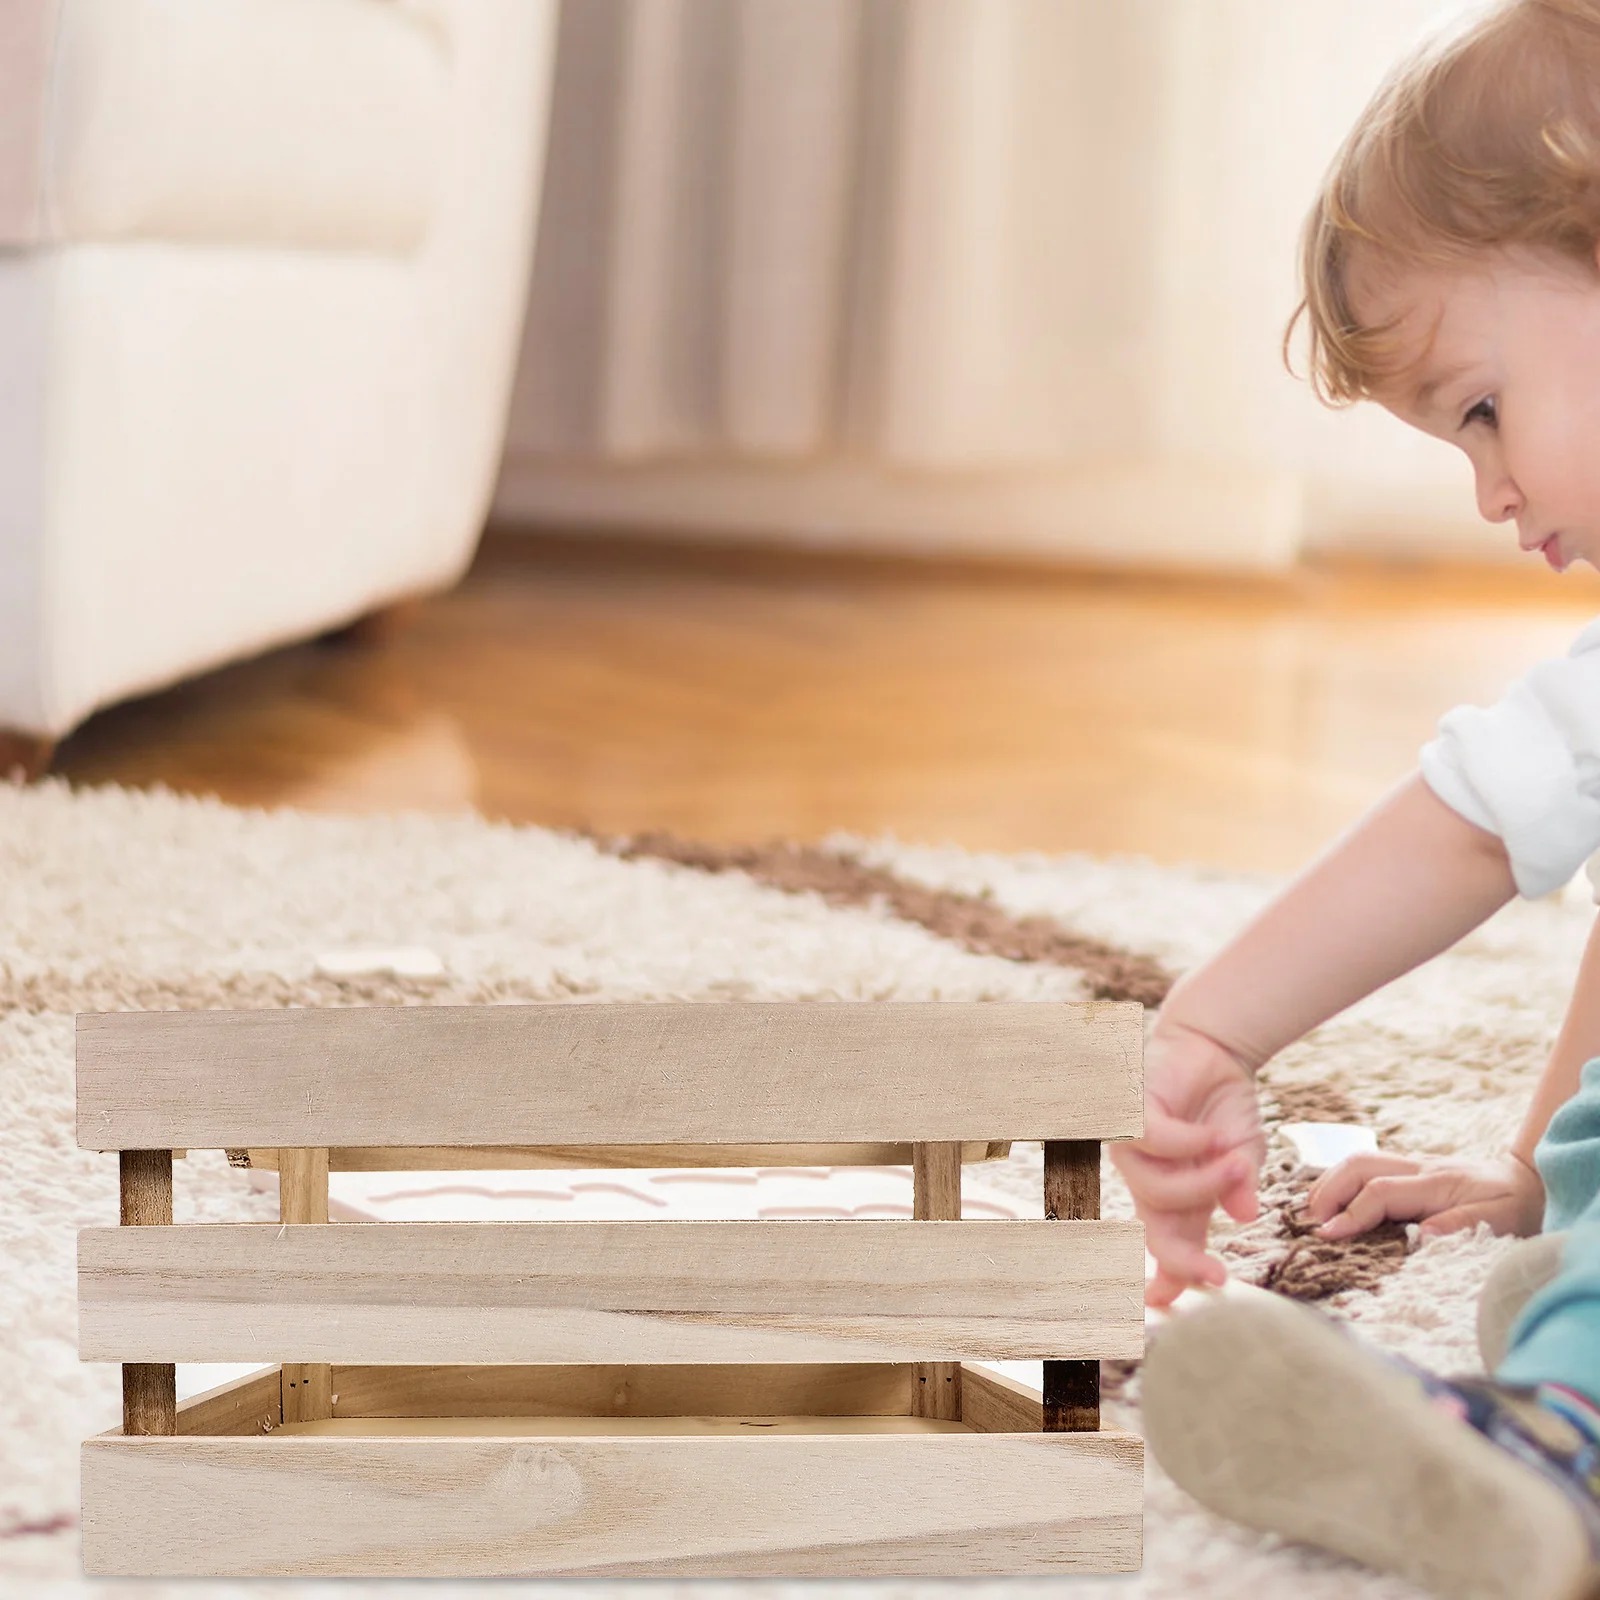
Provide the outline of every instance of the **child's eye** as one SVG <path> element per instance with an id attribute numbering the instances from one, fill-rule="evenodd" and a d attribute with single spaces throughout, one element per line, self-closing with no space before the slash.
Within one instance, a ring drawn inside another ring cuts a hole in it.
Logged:
<path id="1" fill-rule="evenodd" d="M 1464 428 L 1475 423 L 1482 423 L 1492 428 L 1497 427 L 1498 415 L 1497 401 L 1492 397 L 1488 397 L 1473 405 L 1464 414 L 1461 426 Z"/>

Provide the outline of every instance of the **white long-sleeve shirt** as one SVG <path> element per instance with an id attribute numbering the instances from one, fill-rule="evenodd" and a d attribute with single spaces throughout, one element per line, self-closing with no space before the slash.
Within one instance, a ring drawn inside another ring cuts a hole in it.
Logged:
<path id="1" fill-rule="evenodd" d="M 1566 656 L 1538 664 L 1493 707 L 1460 706 L 1441 719 L 1436 738 L 1421 751 L 1421 772 L 1432 790 L 1464 819 L 1499 836 L 1506 847 L 1519 893 L 1532 898 L 1561 888 L 1600 846 L 1600 624 L 1598 620 L 1582 630 Z"/>

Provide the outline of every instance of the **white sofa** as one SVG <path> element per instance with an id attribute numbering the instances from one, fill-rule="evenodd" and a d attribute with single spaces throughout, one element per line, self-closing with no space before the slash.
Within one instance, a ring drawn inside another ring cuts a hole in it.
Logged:
<path id="1" fill-rule="evenodd" d="M 41 752 L 95 708 L 274 644 L 329 629 L 402 597 L 450 585 L 471 558 L 496 471 L 532 249 L 554 47 L 554 0 L 0 0 L 0 728 L 13 758 Z"/>

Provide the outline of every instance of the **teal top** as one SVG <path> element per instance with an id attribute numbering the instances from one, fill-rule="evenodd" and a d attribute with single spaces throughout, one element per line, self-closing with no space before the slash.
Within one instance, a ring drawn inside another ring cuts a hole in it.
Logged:
<path id="1" fill-rule="evenodd" d="M 1536 1162 L 1546 1188 L 1545 1231 L 1567 1233 L 1560 1273 L 1528 1301 L 1511 1332 L 1509 1352 L 1495 1376 L 1517 1384 L 1561 1383 L 1600 1405 L 1600 1058 L 1585 1063 L 1578 1092 L 1556 1112 L 1536 1152 Z"/>

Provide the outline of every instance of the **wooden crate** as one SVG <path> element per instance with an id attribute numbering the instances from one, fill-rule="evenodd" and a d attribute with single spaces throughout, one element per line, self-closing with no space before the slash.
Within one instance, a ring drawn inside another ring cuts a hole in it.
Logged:
<path id="1" fill-rule="evenodd" d="M 522 1006 L 83 1015 L 78 1022 L 79 1144 L 121 1154 L 123 1226 L 79 1234 L 80 1355 L 124 1365 L 124 1425 L 82 1446 L 85 1570 L 122 1575 L 537 1575 L 860 1576 L 1127 1571 L 1140 1565 L 1143 1457 L 1138 1436 L 1099 1428 L 1098 1360 L 1142 1353 L 1143 1238 L 1138 1224 L 1098 1219 L 1100 1140 L 1136 1136 L 1143 1114 L 1140 1008 L 1121 1004 L 836 1004 Z M 423 1149 L 494 1166 L 496 1151 L 689 1152 L 801 1144 L 877 1160 L 890 1145 L 912 1152 L 914 1221 L 329 1224 L 329 1149 L 347 1166 L 414 1165 Z M 270 1150 L 280 1171 L 281 1224 L 171 1225 L 171 1151 L 191 1148 Z M 1045 1141 L 1045 1221 L 960 1221 L 961 1160 L 1008 1139 Z M 277 1362 L 264 1372 L 176 1406 L 174 1362 Z M 971 1363 L 1044 1359 L 1042 1396 Z"/>

